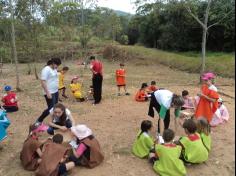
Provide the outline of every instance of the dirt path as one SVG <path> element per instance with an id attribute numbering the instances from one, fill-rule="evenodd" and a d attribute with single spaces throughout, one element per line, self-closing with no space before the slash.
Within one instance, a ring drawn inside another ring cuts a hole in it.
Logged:
<path id="1" fill-rule="evenodd" d="M 159 87 L 163 87 L 180 94 L 183 89 L 188 89 L 192 97 L 198 92 L 199 88 L 197 85 L 198 75 L 175 71 L 163 66 L 141 66 L 129 65 L 127 70 L 129 76 L 128 80 L 129 86 L 129 90 L 133 96 L 128 96 L 116 97 L 116 88 L 114 85 L 114 75 L 115 65 L 110 63 L 105 63 L 105 71 L 103 93 L 104 101 L 99 106 L 91 106 L 91 102 L 77 103 L 70 99 L 64 102 L 72 112 L 77 122 L 87 124 L 93 131 L 100 142 L 105 155 L 105 161 L 98 167 L 91 170 L 83 168 L 76 168 L 70 175 L 75 176 L 79 175 L 94 176 L 154 176 L 156 175 L 146 160 L 141 160 L 133 156 L 130 151 L 134 139 L 139 128 L 140 124 L 143 119 L 151 119 L 156 126 L 156 119 L 147 118 L 148 103 L 137 103 L 132 99 L 135 92 L 143 82 L 149 82 L 155 79 Z M 0 152 L 0 176 L 28 176 L 35 175 L 31 172 L 24 171 L 20 165 L 19 154 L 28 129 L 28 125 L 37 118 L 45 107 L 45 102 L 42 96 L 39 81 L 36 81 L 33 76 L 26 75 L 26 65 L 21 65 L 20 70 L 23 75 L 21 78 L 21 84 L 24 91 L 18 94 L 20 102 L 20 111 L 14 114 L 10 114 L 9 117 L 12 123 L 9 129 L 9 138 L 1 144 L 4 148 Z M 225 92 L 226 96 L 222 95 L 229 110 L 230 114 L 230 119 L 228 123 L 222 126 L 212 129 L 213 147 L 208 161 L 204 164 L 187 167 L 188 176 L 197 176 L 201 175 L 206 176 L 231 176 L 235 174 L 235 160 L 234 156 L 235 152 L 235 143 L 234 139 L 235 135 L 235 118 L 234 114 L 235 108 L 234 98 L 235 98 L 234 80 L 219 78 L 217 82 L 220 91 Z M 82 71 L 75 65 L 70 63 L 70 70 L 66 78 L 68 84 L 71 77 L 79 73 L 83 72 L 83 79 L 86 87 L 90 86 L 90 74 L 88 70 Z M 0 87 L 5 83 L 14 85 L 13 69 L 8 65 L 4 74 L 4 79 L 0 77 Z M 178 129 L 177 136 L 183 134 L 183 129 Z M 44 66 L 41 63 L 39 67 Z"/>

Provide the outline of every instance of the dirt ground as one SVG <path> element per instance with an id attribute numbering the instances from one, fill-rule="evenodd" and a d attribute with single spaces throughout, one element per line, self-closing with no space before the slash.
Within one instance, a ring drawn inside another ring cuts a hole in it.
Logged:
<path id="1" fill-rule="evenodd" d="M 77 123 L 88 125 L 93 131 L 100 143 L 105 156 L 104 162 L 99 166 L 93 169 L 88 169 L 79 167 L 73 170 L 69 175 L 76 176 L 95 176 L 154 176 L 156 175 L 147 161 L 136 158 L 131 153 L 131 147 L 142 120 L 147 119 L 152 120 L 155 125 L 157 124 L 157 118 L 153 119 L 147 116 L 148 107 L 149 103 L 138 103 L 134 101 L 134 96 L 135 92 L 140 86 L 142 82 L 150 82 L 155 79 L 159 87 L 166 88 L 180 95 L 182 90 L 187 89 L 193 97 L 199 92 L 198 79 L 198 74 L 189 74 L 185 72 L 176 71 L 160 65 L 143 65 L 132 63 L 127 63 L 128 89 L 132 96 L 125 96 L 117 97 L 114 75 L 114 71 L 119 63 L 112 63 L 104 62 L 104 67 L 103 100 L 101 104 L 96 106 L 92 106 L 91 102 L 77 103 L 71 97 L 69 90 L 66 91 L 70 98 L 62 102 L 71 110 Z M 24 140 L 27 135 L 28 125 L 33 122 L 39 116 L 46 106 L 39 81 L 35 79 L 34 75 L 27 75 L 27 65 L 20 65 L 20 81 L 22 90 L 18 95 L 20 111 L 9 115 L 11 121 L 11 125 L 8 129 L 8 138 L 0 144 L 3 148 L 0 152 L 0 176 L 30 176 L 35 174 L 32 172 L 24 171 L 20 164 L 19 155 Z M 235 174 L 235 107 L 234 98 L 235 100 L 235 80 L 222 78 L 217 78 L 216 84 L 220 91 L 225 94 L 221 96 L 225 101 L 225 105 L 229 108 L 230 118 L 229 123 L 212 129 L 212 136 L 213 144 L 209 159 L 206 163 L 187 167 L 187 172 L 189 176 L 231 176 Z M 70 70 L 66 76 L 67 86 L 74 75 L 80 75 L 84 83 L 84 89 L 86 92 L 91 82 L 91 75 L 89 70 L 84 70 L 73 62 L 68 63 Z M 14 69 L 14 65 L 4 65 L 3 73 L 0 77 L 0 87 L 6 84 L 15 85 Z M 184 133 L 180 126 L 176 135 L 179 136 Z M 44 64 L 37 64 L 39 72 Z"/>

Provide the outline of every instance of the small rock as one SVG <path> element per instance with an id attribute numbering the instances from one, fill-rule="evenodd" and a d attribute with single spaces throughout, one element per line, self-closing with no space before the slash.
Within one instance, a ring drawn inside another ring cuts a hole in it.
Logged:
<path id="1" fill-rule="evenodd" d="M 220 164 L 220 161 L 216 161 L 215 164 L 218 165 Z"/>

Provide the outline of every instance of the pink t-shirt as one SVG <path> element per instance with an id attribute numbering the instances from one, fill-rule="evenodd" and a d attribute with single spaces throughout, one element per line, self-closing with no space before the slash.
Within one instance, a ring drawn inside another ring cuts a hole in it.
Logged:
<path id="1" fill-rule="evenodd" d="M 85 144 L 81 143 L 76 150 L 76 154 L 79 156 L 80 156 L 84 153 L 87 148 Z"/>

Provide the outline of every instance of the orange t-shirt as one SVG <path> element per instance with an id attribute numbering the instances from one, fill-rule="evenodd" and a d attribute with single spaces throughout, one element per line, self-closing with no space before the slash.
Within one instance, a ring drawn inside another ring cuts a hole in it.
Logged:
<path id="1" fill-rule="evenodd" d="M 135 100 L 139 102 L 147 101 L 145 99 L 147 96 L 146 92 L 144 90 L 140 90 L 136 93 L 135 98 Z"/>
<path id="2" fill-rule="evenodd" d="M 196 109 L 195 114 L 196 118 L 203 117 L 207 118 L 208 122 L 210 123 L 212 119 L 214 114 L 216 111 L 218 107 L 218 103 L 217 99 L 214 103 L 210 101 L 203 97 L 200 97 L 200 99 Z M 211 98 L 218 99 L 219 97 L 218 93 L 212 90 L 210 90 L 206 84 L 203 84 L 201 89 L 203 94 Z"/>
<path id="3" fill-rule="evenodd" d="M 125 73 L 125 69 L 120 69 L 116 70 L 116 81 L 118 86 L 122 86 L 126 85 L 125 77 L 126 71 Z"/>

